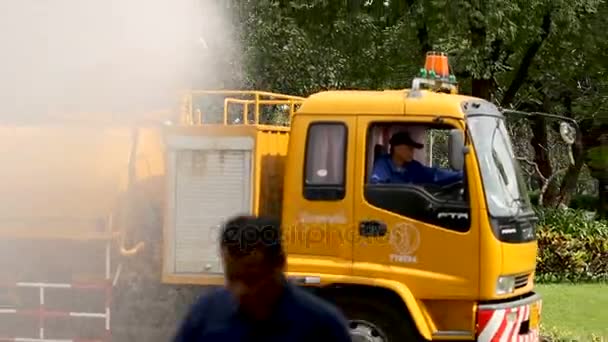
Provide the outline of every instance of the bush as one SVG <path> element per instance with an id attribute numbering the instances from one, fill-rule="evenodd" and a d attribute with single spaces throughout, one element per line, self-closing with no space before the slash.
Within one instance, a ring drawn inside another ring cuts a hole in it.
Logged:
<path id="1" fill-rule="evenodd" d="M 608 238 L 608 221 L 604 220 L 594 220 L 593 215 L 583 210 L 565 209 L 550 209 L 542 208 L 536 210 L 539 220 L 538 225 L 547 230 L 566 233 L 570 234 L 576 237 L 582 237 L 592 235 Z"/>
<path id="2" fill-rule="evenodd" d="M 537 282 L 557 282 L 608 281 L 608 221 L 595 221 L 582 211 L 553 209 L 555 210 L 538 210 L 539 218 L 540 218 L 538 236 L 539 253 L 537 261 Z"/>
<path id="3" fill-rule="evenodd" d="M 539 253 L 537 263 L 537 271 L 538 281 L 543 282 L 558 282 L 569 281 L 573 282 L 590 281 L 608 281 L 608 243 L 605 239 L 592 236 L 584 237 L 575 237 L 570 234 L 547 230 L 541 230 L 539 234 Z"/>
<path id="4" fill-rule="evenodd" d="M 562 282 L 566 281 L 573 282 L 608 281 L 608 221 L 595 221 L 585 212 L 571 209 L 565 210 L 552 209 L 550 210 L 538 210 L 539 219 L 538 244 L 539 250 L 536 271 L 538 282 Z"/>

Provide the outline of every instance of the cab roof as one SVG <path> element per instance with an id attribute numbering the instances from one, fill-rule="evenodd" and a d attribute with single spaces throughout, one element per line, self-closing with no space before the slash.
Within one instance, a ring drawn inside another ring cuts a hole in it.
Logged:
<path id="1" fill-rule="evenodd" d="M 409 115 L 434 116 L 439 115 L 456 119 L 464 119 L 465 116 L 462 109 L 463 103 L 470 101 L 488 102 L 478 98 L 468 96 L 442 93 L 424 90 L 414 93 L 409 89 L 397 90 L 366 91 L 356 90 L 342 90 L 324 91 L 311 95 L 304 100 L 297 114 L 334 115 Z"/>

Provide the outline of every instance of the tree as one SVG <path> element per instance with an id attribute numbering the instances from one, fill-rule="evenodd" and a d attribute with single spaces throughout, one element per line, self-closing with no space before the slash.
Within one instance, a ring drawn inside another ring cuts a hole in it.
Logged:
<path id="1" fill-rule="evenodd" d="M 604 18 L 608 15 L 607 4 L 602 0 L 582 0 L 575 2 L 563 0 L 458 0 L 454 1 L 442 0 L 352 0 L 348 1 L 322 0 L 250 0 L 241 2 L 240 21 L 245 42 L 244 57 L 250 86 L 303 95 L 325 89 L 364 89 L 405 88 L 422 64 L 425 52 L 432 49 L 448 52 L 463 92 L 493 101 L 504 108 L 560 113 L 579 121 L 580 133 L 573 147 L 574 164 L 569 165 L 564 153 L 551 153 L 551 147 L 557 134 L 556 127 L 540 117 L 532 118 L 526 125 L 531 129 L 528 138 L 533 152 L 522 157 L 534 165 L 536 180 L 547 180 L 544 205 L 553 206 L 568 202 L 586 162 L 586 151 L 600 144 L 601 123 L 607 112 L 606 79 L 608 32 Z"/>

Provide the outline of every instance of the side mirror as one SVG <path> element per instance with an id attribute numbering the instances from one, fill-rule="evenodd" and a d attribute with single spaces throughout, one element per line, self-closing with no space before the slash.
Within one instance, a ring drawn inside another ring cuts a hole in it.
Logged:
<path id="1" fill-rule="evenodd" d="M 568 153 L 569 161 L 571 165 L 574 165 L 575 163 L 572 146 L 573 146 L 576 140 L 577 130 L 571 123 L 565 121 L 561 121 L 559 127 L 560 136 L 565 143 L 569 146 Z"/>
<path id="2" fill-rule="evenodd" d="M 463 170 L 464 166 L 465 145 L 464 144 L 464 131 L 457 129 L 452 129 L 449 134 L 448 143 L 448 155 L 449 161 L 451 168 L 457 171 Z"/>
<path id="3" fill-rule="evenodd" d="M 565 121 L 561 121 L 559 127 L 560 135 L 562 139 L 566 144 L 570 145 L 574 144 L 576 137 L 577 131 L 576 133 L 576 128 L 571 124 Z"/>

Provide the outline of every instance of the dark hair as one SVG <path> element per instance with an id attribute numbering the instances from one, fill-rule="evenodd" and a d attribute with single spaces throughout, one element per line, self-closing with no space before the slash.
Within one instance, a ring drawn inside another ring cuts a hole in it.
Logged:
<path id="1" fill-rule="evenodd" d="M 228 254 L 233 257 L 240 257 L 248 255 L 254 251 L 260 251 L 264 255 L 266 259 L 274 263 L 282 263 L 284 260 L 284 254 L 281 241 L 281 231 L 280 222 L 275 219 L 267 217 L 245 216 L 237 216 L 227 221 L 222 229 L 221 238 L 221 247 L 227 250 Z"/>
<path id="2" fill-rule="evenodd" d="M 390 138 L 389 142 L 391 146 L 391 152 L 393 148 L 393 147 L 399 145 L 407 145 L 413 147 L 417 149 L 421 149 L 425 146 L 424 145 L 414 140 L 407 131 L 401 131 L 396 133 Z"/>

